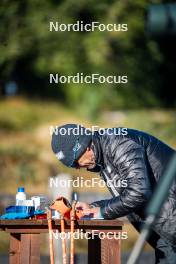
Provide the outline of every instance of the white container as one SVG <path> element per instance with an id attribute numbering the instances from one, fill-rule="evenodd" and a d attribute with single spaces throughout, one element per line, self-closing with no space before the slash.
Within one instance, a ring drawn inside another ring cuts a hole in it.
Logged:
<path id="1" fill-rule="evenodd" d="M 22 201 L 26 200 L 26 196 L 24 187 L 19 187 L 18 189 L 18 193 L 16 195 L 16 205 L 19 205 L 21 202 Z"/>
<path id="2" fill-rule="evenodd" d="M 35 208 L 35 210 L 40 209 L 40 197 L 38 196 L 34 196 L 30 198 L 32 199 L 31 200 L 33 201 Z"/>
<path id="3" fill-rule="evenodd" d="M 33 200 L 18 200 L 18 205 L 21 206 L 34 206 L 34 204 Z"/>
<path id="4" fill-rule="evenodd" d="M 32 202 L 33 201 L 35 208 L 35 210 L 45 210 L 46 207 L 48 207 L 48 201 L 47 197 L 43 196 L 35 196 L 31 197 Z"/>

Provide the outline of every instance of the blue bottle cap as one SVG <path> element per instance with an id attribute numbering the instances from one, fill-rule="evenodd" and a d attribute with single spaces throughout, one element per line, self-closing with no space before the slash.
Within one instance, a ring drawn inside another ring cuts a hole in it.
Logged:
<path id="1" fill-rule="evenodd" d="M 18 190 L 18 192 L 24 192 L 25 190 L 25 188 L 23 187 L 19 187 Z"/>

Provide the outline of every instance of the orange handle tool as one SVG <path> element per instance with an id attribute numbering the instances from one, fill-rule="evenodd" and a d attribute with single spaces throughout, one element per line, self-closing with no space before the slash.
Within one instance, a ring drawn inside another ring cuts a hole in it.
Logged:
<path id="1" fill-rule="evenodd" d="M 78 201 L 74 200 L 72 204 L 72 209 L 70 214 L 71 222 L 71 238 L 70 253 L 70 264 L 74 264 L 74 253 L 75 249 L 74 244 L 74 223 L 76 215 L 75 210 L 76 202 Z"/>
<path id="2" fill-rule="evenodd" d="M 65 229 L 64 217 L 62 214 L 61 219 L 61 232 L 63 236 L 61 236 L 62 244 L 62 250 L 63 264 L 67 264 L 67 260 L 66 249 L 66 244 Z"/>
<path id="3" fill-rule="evenodd" d="M 50 210 L 48 210 L 47 217 L 48 221 L 49 237 L 49 242 L 50 258 L 50 263 L 53 264 L 54 264 L 54 254 L 53 241 L 52 226 L 52 211 Z"/>
<path id="4" fill-rule="evenodd" d="M 55 210 L 59 212 L 60 214 L 64 216 L 65 219 L 69 219 L 70 212 L 71 210 L 71 206 L 69 202 L 66 198 L 62 197 L 59 197 L 51 204 L 50 208 Z"/>

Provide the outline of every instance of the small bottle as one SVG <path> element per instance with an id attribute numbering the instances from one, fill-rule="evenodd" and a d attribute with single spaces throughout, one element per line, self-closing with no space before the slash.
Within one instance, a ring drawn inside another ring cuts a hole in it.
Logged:
<path id="1" fill-rule="evenodd" d="M 20 205 L 22 203 L 20 202 L 26 200 L 26 196 L 24 187 L 19 187 L 18 189 L 18 193 L 16 195 L 16 205 Z"/>

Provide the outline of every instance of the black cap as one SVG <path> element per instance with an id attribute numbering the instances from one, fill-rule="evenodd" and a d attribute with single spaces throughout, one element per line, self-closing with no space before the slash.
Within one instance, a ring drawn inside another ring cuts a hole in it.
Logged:
<path id="1" fill-rule="evenodd" d="M 52 139 L 51 143 L 52 149 L 58 159 L 65 165 L 69 167 L 75 167 L 75 161 L 78 160 L 85 151 L 90 144 L 92 140 L 92 134 L 91 130 L 89 130 L 80 125 L 76 124 L 68 124 L 55 128 L 53 133 L 52 135 Z"/>

